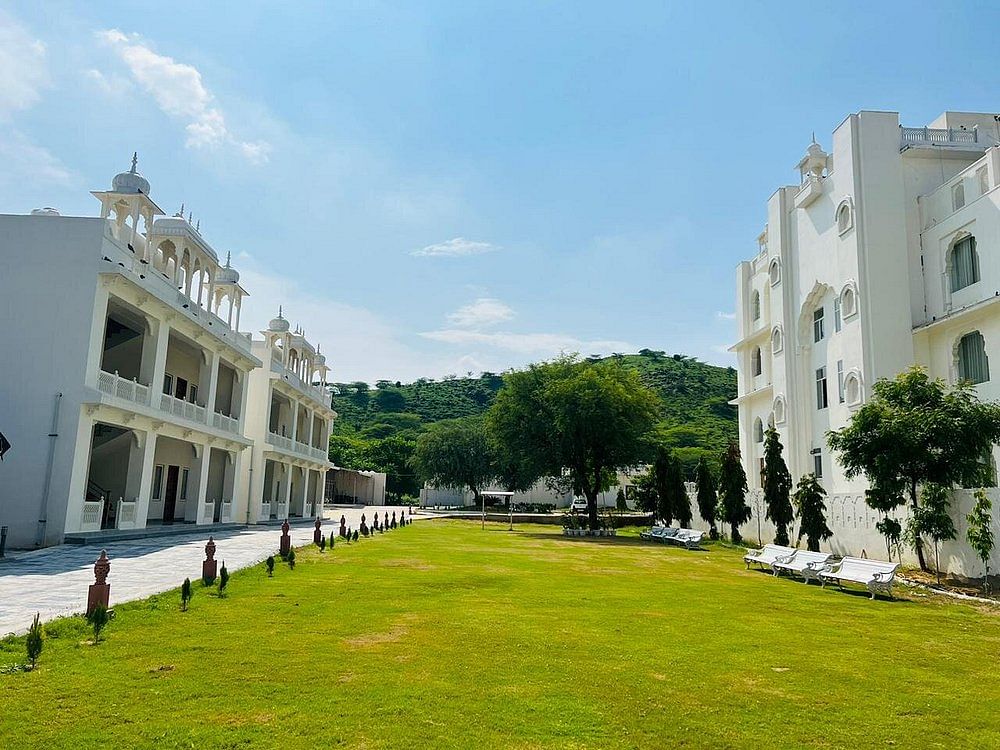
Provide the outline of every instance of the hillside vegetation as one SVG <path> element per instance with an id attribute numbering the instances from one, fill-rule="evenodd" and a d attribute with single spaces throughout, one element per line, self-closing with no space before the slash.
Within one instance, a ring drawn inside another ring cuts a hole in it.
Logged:
<path id="1" fill-rule="evenodd" d="M 332 405 L 339 415 L 331 442 L 331 458 L 338 465 L 386 471 L 389 475 L 389 494 L 414 494 L 417 486 L 411 471 L 405 468 L 412 453 L 412 442 L 432 424 L 439 421 L 482 414 L 488 409 L 503 384 L 502 374 L 484 373 L 477 377 L 448 377 L 440 380 L 422 379 L 406 384 L 381 380 L 373 388 L 364 382 L 338 383 Z M 657 442 L 676 450 L 689 478 L 693 478 L 694 466 L 702 453 L 709 453 L 714 460 L 730 440 L 737 437 L 736 409 L 728 403 L 736 394 L 736 373 L 734 369 L 710 365 L 683 355 L 644 349 L 637 354 L 619 355 L 591 360 L 616 359 L 638 371 L 643 382 L 657 393 L 662 401 L 661 415 L 656 431 Z M 394 461 L 385 463 L 390 454 Z"/>

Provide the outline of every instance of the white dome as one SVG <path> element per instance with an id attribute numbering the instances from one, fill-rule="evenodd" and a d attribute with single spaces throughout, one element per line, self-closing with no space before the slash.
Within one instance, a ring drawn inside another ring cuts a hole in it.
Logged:
<path id="1" fill-rule="evenodd" d="M 150 184 L 142 175 L 137 172 L 137 154 L 134 152 L 131 169 L 127 172 L 120 173 L 113 178 L 112 183 L 112 188 L 113 192 L 122 193 L 140 193 L 148 195 L 150 191 Z"/>
<path id="2" fill-rule="evenodd" d="M 239 282 L 240 276 L 238 271 L 231 267 L 231 254 L 227 252 L 227 260 L 225 266 L 220 269 L 216 277 L 216 283 L 228 283 L 235 284 Z"/>
<path id="3" fill-rule="evenodd" d="M 269 331 L 274 332 L 279 332 L 283 333 L 289 331 L 290 326 L 287 320 L 283 318 L 281 309 L 279 306 L 279 313 L 276 318 L 271 320 L 269 324 Z"/>

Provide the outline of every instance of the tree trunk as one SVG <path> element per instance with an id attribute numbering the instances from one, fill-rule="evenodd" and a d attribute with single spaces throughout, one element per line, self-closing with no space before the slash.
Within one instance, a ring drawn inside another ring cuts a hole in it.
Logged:
<path id="1" fill-rule="evenodd" d="M 584 490 L 587 500 L 588 522 L 591 530 L 595 530 L 599 528 L 599 525 L 597 511 L 597 492 L 585 487 Z"/>
<path id="2" fill-rule="evenodd" d="M 914 541 L 915 550 L 918 558 L 919 565 L 922 571 L 929 572 L 929 569 L 925 560 L 921 536 L 917 534 Z M 910 489 L 911 499 L 911 505 L 913 509 L 918 509 L 918 504 L 917 487 L 916 480 L 912 480 Z"/>
<path id="3" fill-rule="evenodd" d="M 742 538 L 740 534 L 738 524 L 731 523 L 731 544 L 738 545 L 742 543 Z"/>

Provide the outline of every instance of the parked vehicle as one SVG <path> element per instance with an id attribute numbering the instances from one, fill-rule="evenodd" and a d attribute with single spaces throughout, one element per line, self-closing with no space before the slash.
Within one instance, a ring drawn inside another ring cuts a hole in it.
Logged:
<path id="1" fill-rule="evenodd" d="M 577 497 L 573 499 L 570 508 L 571 512 L 587 512 L 587 501 L 585 498 Z"/>

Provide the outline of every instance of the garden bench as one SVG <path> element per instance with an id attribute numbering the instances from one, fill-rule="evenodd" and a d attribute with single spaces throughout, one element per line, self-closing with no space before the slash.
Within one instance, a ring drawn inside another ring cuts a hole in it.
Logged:
<path id="1" fill-rule="evenodd" d="M 844 557 L 840 562 L 828 565 L 827 569 L 817 573 L 823 586 L 829 580 L 836 580 L 841 587 L 844 580 L 866 585 L 873 600 L 877 591 L 883 591 L 891 598 L 891 588 L 900 563 L 895 563 L 852 557 Z"/>
<path id="2" fill-rule="evenodd" d="M 704 537 L 704 532 L 688 529 L 676 529 L 673 535 L 665 538 L 665 541 L 672 542 L 685 547 L 687 549 L 694 549 L 699 546 Z"/>
<path id="3" fill-rule="evenodd" d="M 747 569 L 749 569 L 751 563 L 758 563 L 762 569 L 764 565 L 771 566 L 776 562 L 788 558 L 796 552 L 795 548 L 773 544 L 766 544 L 762 548 L 754 550 L 749 550 L 743 559 L 747 564 Z"/>
<path id="4" fill-rule="evenodd" d="M 829 569 L 832 556 L 830 553 L 810 551 L 798 549 L 791 556 L 777 560 L 771 565 L 773 573 L 776 577 L 783 571 L 800 574 L 808 585 L 809 580 L 819 580 L 818 576 L 820 572 Z"/>
<path id="5" fill-rule="evenodd" d="M 640 532 L 640 538 L 644 539 L 661 540 L 667 529 L 666 527 L 658 526 L 653 526 L 650 530 L 646 531 Z"/>

